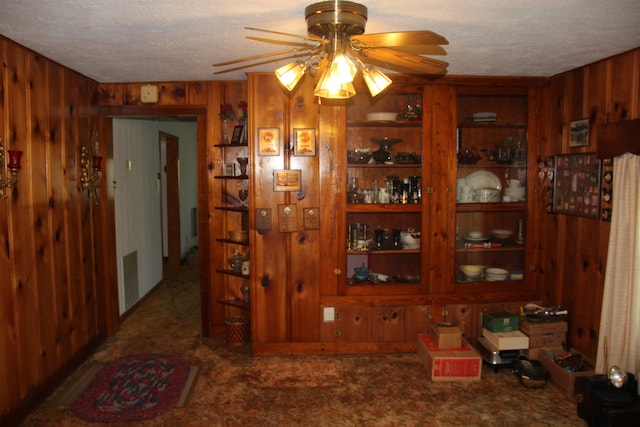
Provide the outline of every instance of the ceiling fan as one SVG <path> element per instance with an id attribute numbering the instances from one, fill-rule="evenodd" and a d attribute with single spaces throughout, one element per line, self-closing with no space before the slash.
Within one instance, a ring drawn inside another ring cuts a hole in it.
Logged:
<path id="1" fill-rule="evenodd" d="M 295 60 L 277 69 L 274 74 L 288 90 L 292 91 L 307 71 L 321 75 L 314 90 L 314 95 L 325 98 L 338 99 L 349 98 L 356 93 L 352 82 L 359 70 L 372 96 L 376 96 L 391 84 L 391 79 L 380 71 L 377 67 L 428 78 L 444 76 L 447 72 L 447 62 L 427 57 L 422 55 L 447 55 L 441 46 L 449 43 L 444 37 L 431 31 L 412 31 L 364 34 L 368 10 L 364 5 L 344 0 L 328 0 L 308 5 L 305 10 L 308 34 L 304 36 L 257 28 L 244 27 L 249 30 L 297 39 L 300 41 L 280 40 L 260 37 L 246 36 L 251 40 L 288 46 L 288 49 L 223 62 L 215 63 L 214 67 L 236 66 L 213 73 L 218 74 L 287 59 Z"/>

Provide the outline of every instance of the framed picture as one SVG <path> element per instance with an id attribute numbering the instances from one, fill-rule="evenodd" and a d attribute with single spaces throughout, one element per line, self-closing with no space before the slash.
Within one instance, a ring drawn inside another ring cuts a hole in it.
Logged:
<path id="1" fill-rule="evenodd" d="M 299 156 L 315 156 L 316 152 L 315 133 L 315 129 L 311 128 L 298 128 L 293 130 L 294 150 L 294 155 Z"/>
<path id="2" fill-rule="evenodd" d="M 258 143 L 258 154 L 262 156 L 272 156 L 279 155 L 280 151 L 280 128 L 259 128 L 257 137 Z"/>
<path id="3" fill-rule="evenodd" d="M 274 178 L 274 191 L 301 191 L 301 170 L 273 170 Z"/>
<path id="4" fill-rule="evenodd" d="M 224 163 L 223 166 L 223 176 L 234 176 L 235 174 L 235 164 L 233 163 Z"/>
<path id="5" fill-rule="evenodd" d="M 570 147 L 580 147 L 589 145 L 589 119 L 582 119 L 580 120 L 572 121 L 570 125 Z"/>
<path id="6" fill-rule="evenodd" d="M 240 144 L 242 140 L 242 135 L 244 128 L 242 125 L 239 125 L 234 127 L 231 139 L 231 144 Z"/>
<path id="7" fill-rule="evenodd" d="M 582 154 L 555 155 L 555 170 L 553 198 L 553 212 L 594 218 L 598 218 L 600 213 L 600 173 L 601 165 L 596 153 L 586 153 Z"/>

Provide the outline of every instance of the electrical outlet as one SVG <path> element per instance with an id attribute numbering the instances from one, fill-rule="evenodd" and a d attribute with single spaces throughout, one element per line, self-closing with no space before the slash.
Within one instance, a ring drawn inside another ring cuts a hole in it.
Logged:
<path id="1" fill-rule="evenodd" d="M 335 307 L 324 307 L 323 310 L 323 322 L 326 323 L 331 323 L 335 321 Z"/>

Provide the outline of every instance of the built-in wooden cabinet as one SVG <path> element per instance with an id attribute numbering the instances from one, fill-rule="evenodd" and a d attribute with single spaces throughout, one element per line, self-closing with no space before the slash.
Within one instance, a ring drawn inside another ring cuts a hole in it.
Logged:
<path id="1" fill-rule="evenodd" d="M 526 232 L 528 206 L 527 199 L 527 94 L 462 94 L 457 96 L 457 122 L 456 148 L 457 156 L 456 195 L 456 225 L 455 262 L 453 276 L 457 285 L 461 287 L 476 287 L 497 282 L 510 283 L 514 286 L 519 286 L 525 281 L 527 245 Z"/>
<path id="2" fill-rule="evenodd" d="M 421 114 L 411 118 L 401 117 L 406 104 L 422 105 L 422 92 L 414 93 L 391 93 L 382 98 L 373 100 L 366 94 L 358 94 L 348 102 L 345 141 L 346 150 L 339 150 L 337 155 L 346 157 L 344 196 L 338 210 L 346 217 L 346 228 L 342 230 L 339 240 L 345 242 L 338 250 L 346 261 L 344 265 L 346 270 L 339 287 L 341 295 L 385 295 L 418 294 L 423 292 L 422 253 L 420 245 L 423 225 L 423 150 Z M 388 117 L 379 118 L 380 112 L 387 112 Z"/>

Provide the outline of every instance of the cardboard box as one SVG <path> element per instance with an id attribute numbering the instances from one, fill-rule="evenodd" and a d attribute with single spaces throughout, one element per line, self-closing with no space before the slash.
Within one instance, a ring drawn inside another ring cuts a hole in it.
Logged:
<path id="1" fill-rule="evenodd" d="M 550 373 L 551 382 L 564 392 L 569 400 L 574 400 L 575 388 L 575 379 L 579 377 L 590 376 L 595 375 L 594 368 L 594 362 L 582 355 L 584 365 L 583 370 L 574 372 L 567 371 L 555 362 L 554 358 L 562 354 L 562 350 L 543 348 L 538 350 L 537 358 L 547 369 Z M 572 350 L 573 354 L 580 354 L 578 351 Z"/>
<path id="2" fill-rule="evenodd" d="M 566 340 L 566 333 L 562 332 L 563 333 L 552 333 L 541 335 L 529 335 L 529 348 L 546 347 L 557 347 L 562 345 Z"/>
<path id="3" fill-rule="evenodd" d="M 540 335 L 553 334 L 566 333 L 568 329 L 567 322 L 563 321 L 555 322 L 530 322 L 525 319 L 520 321 L 520 330 L 529 336 Z"/>
<path id="4" fill-rule="evenodd" d="M 492 332 L 510 332 L 519 330 L 519 317 L 507 312 L 500 312 L 492 313 L 482 312 L 482 327 Z"/>
<path id="5" fill-rule="evenodd" d="M 482 359 L 478 353 L 462 338 L 462 347 L 455 349 L 438 349 L 427 334 L 418 334 L 417 339 L 417 351 L 427 371 L 428 377 L 433 381 L 464 381 L 479 380 L 481 376 L 482 364 Z"/>
<path id="6" fill-rule="evenodd" d="M 460 348 L 462 345 L 462 332 L 458 326 L 451 326 L 439 324 L 435 322 L 430 322 L 427 332 L 431 340 L 437 347 L 442 349 L 453 348 Z"/>
<path id="7" fill-rule="evenodd" d="M 488 341 L 498 350 L 520 350 L 529 348 L 529 338 L 525 334 L 518 330 L 509 332 L 492 332 L 484 328 L 482 329 L 482 336 Z"/>

